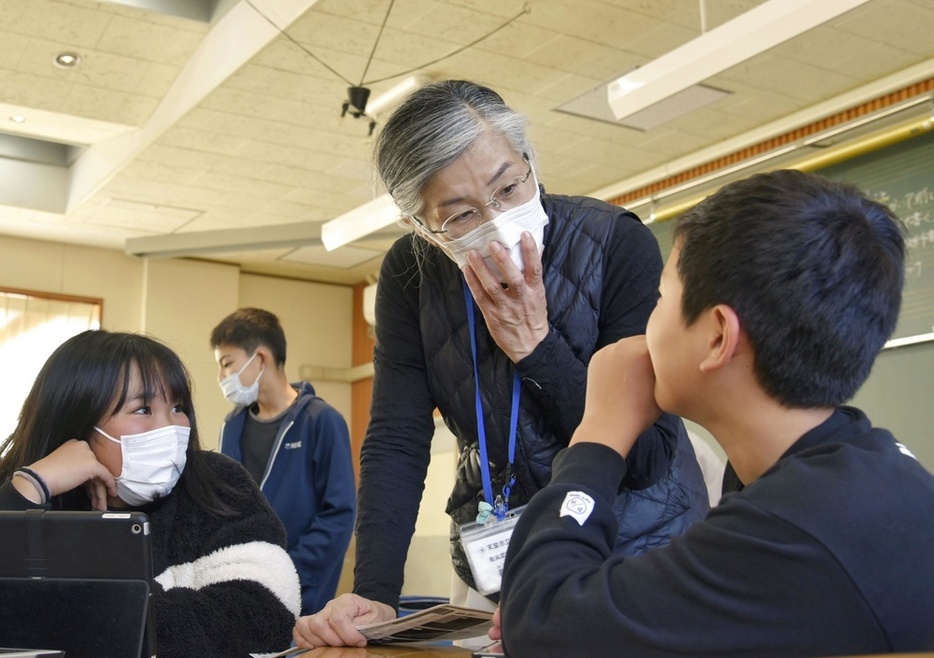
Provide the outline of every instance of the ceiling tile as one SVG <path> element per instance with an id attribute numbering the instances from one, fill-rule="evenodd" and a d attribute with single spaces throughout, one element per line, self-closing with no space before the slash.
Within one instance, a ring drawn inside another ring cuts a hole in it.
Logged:
<path id="1" fill-rule="evenodd" d="M 708 145 L 740 134 L 755 127 L 758 122 L 745 117 L 740 117 L 734 114 L 730 115 L 717 111 L 716 103 L 697 110 L 689 115 L 678 118 L 665 125 L 671 129 L 688 134 L 695 135 L 705 140 Z"/>
<path id="2" fill-rule="evenodd" d="M 345 247 L 329 252 L 322 246 L 308 246 L 299 248 L 285 256 L 281 260 L 300 263 L 313 263 L 332 267 L 347 268 L 359 265 L 381 256 L 381 252 L 355 247 Z"/>
<path id="3" fill-rule="evenodd" d="M 730 82 L 736 80 L 745 84 L 752 88 L 786 94 L 795 98 L 811 100 L 817 102 L 841 93 L 858 85 L 859 80 L 813 65 L 787 59 L 783 59 L 771 54 L 764 54 L 729 69 L 705 82 L 712 86 L 731 91 Z"/>
<path id="4" fill-rule="evenodd" d="M 435 3 L 431 9 L 416 20 L 408 22 L 404 27 L 404 31 L 444 41 L 450 50 L 454 45 L 462 47 L 472 43 L 499 28 L 508 20 L 485 12 L 479 12 L 469 7 Z"/>
<path id="5" fill-rule="evenodd" d="M 0 86 L 3 102 L 46 110 L 61 111 L 70 90 L 70 86 L 64 86 L 55 80 L 38 78 L 25 74 L 9 71 L 0 70 Z"/>
<path id="6" fill-rule="evenodd" d="M 227 175 L 209 171 L 199 178 L 199 185 L 209 189 L 224 191 L 239 192 L 272 199 L 287 199 L 288 195 L 294 191 L 293 187 L 272 182 L 253 179 L 248 177 Z"/>
<path id="7" fill-rule="evenodd" d="M 156 24 L 148 20 L 136 19 L 124 16 L 115 16 L 109 23 L 96 46 L 100 50 L 111 53 L 153 62 L 179 66 L 184 65 L 202 40 L 207 30 L 206 25 L 203 32 L 182 30 L 169 26 Z"/>
<path id="8" fill-rule="evenodd" d="M 155 99 L 84 85 L 72 85 L 62 109 L 78 115 L 116 123 L 121 123 L 129 125 L 142 125 L 151 115 L 158 103 Z"/>
<path id="9" fill-rule="evenodd" d="M 702 33 L 699 28 L 699 24 L 692 28 L 688 28 L 677 25 L 667 24 L 661 24 L 646 33 L 634 35 L 626 40 L 625 46 L 626 50 L 641 58 L 638 64 L 644 63 L 650 60 L 661 56 L 683 45 L 696 38 L 700 37 Z M 635 64 L 629 68 L 619 70 L 616 75 L 618 77 L 628 72 Z"/>
<path id="10" fill-rule="evenodd" d="M 636 59 L 629 53 L 589 41 L 568 36 L 559 36 L 547 45 L 531 53 L 524 58 L 528 61 L 543 66 L 602 80 L 611 79 L 632 66 Z"/>
<path id="11" fill-rule="evenodd" d="M 383 0 L 320 0 L 314 7 L 310 13 L 317 15 L 326 15 L 337 17 L 352 18 L 357 21 L 378 27 L 385 19 L 388 26 L 394 29 L 403 28 L 422 17 L 440 3 L 435 0 L 410 0 L 393 4 L 387 18 L 387 3 Z"/>
<path id="12" fill-rule="evenodd" d="M 15 3 L 22 7 L 22 11 L 6 17 L 5 24 L 9 30 L 25 35 L 33 36 L 79 48 L 95 48 L 113 17 L 109 11 L 79 6 L 66 2 L 29 1 Z"/>
<path id="13" fill-rule="evenodd" d="M 841 63 L 836 69 L 839 73 L 867 82 L 875 80 L 909 67 L 918 63 L 918 57 L 912 53 L 902 49 L 882 44 L 874 44 L 854 54 L 846 61 Z"/>
<path id="14" fill-rule="evenodd" d="M 188 185 L 149 179 L 134 179 L 127 176 L 118 176 L 108 182 L 103 189 L 107 191 L 113 196 L 124 198 L 130 197 L 141 202 L 153 204 L 165 203 L 180 207 L 186 207 L 203 209 L 222 205 L 228 194 L 200 187 L 196 184 Z"/>
<path id="15" fill-rule="evenodd" d="M 548 46 L 563 36 L 559 31 L 545 29 L 531 24 L 522 17 L 512 24 L 486 38 L 475 46 L 479 50 L 485 51 L 517 59 L 523 59 L 532 53 Z"/>
<path id="16" fill-rule="evenodd" d="M 157 162 L 151 162 L 136 160 L 121 171 L 121 176 L 135 179 L 174 183 L 180 185 L 200 185 L 199 179 L 205 173 L 201 169 L 170 165 Z"/>
<path id="17" fill-rule="evenodd" d="M 657 164 L 687 153 L 692 153 L 709 144 L 709 140 L 702 136 L 690 134 L 675 130 L 669 126 L 665 126 L 645 135 L 639 147 L 654 155 L 656 159 L 650 165 L 648 161 L 643 163 L 643 169 L 651 169 Z"/>
<path id="18" fill-rule="evenodd" d="M 177 126 L 171 129 L 161 137 L 158 143 L 167 146 L 174 146 L 203 152 L 231 155 L 235 154 L 249 141 L 243 137 L 203 131 Z"/>
<path id="19" fill-rule="evenodd" d="M 32 38 L 7 31 L 0 31 L 0 42 L 3 46 L 0 50 L 0 69 L 14 71 L 18 69 L 18 65 L 31 39 Z M 6 23 L 0 22 L 4 27 Z"/>
<path id="20" fill-rule="evenodd" d="M 811 30 L 797 37 L 791 39 L 771 50 L 772 55 L 807 64 L 814 63 L 823 68 L 836 69 L 859 52 L 871 48 L 874 44 L 873 40 L 826 27 L 819 30 Z"/>
<path id="21" fill-rule="evenodd" d="M 780 92 L 756 90 L 742 93 L 734 87 L 734 94 L 717 102 L 717 109 L 726 114 L 744 117 L 757 117 L 760 123 L 765 123 L 792 114 L 803 107 L 802 101 Z"/>
<path id="22" fill-rule="evenodd" d="M 833 25 L 846 32 L 878 42 L 882 42 L 925 57 L 934 56 L 934 40 L 931 35 L 934 24 L 934 3 L 928 2 L 918 4 L 901 0 L 876 0 L 846 14 L 834 21 Z"/>
<path id="23" fill-rule="evenodd" d="M 157 234 L 174 232 L 201 214 L 199 210 L 161 205 L 146 204 L 124 199 L 111 199 L 108 203 L 102 206 L 85 220 L 89 224 L 131 230 L 135 232 Z"/>
<path id="24" fill-rule="evenodd" d="M 626 49 L 629 40 L 651 31 L 661 25 L 661 20 L 648 15 L 597 2 L 588 2 L 586 11 L 582 11 L 578 3 L 570 3 L 563 0 L 544 0 L 535 4 L 529 16 L 522 19 L 539 26 L 561 26 L 562 33 L 615 48 Z"/>
<path id="25" fill-rule="evenodd" d="M 537 174 L 553 193 L 585 193 L 619 186 L 621 181 L 716 151 L 718 143 L 763 124 L 776 121 L 879 78 L 934 57 L 934 39 L 929 38 L 934 3 L 929 0 L 876 0 L 705 82 L 733 93 L 704 110 L 644 133 L 557 112 L 558 106 L 657 56 L 674 49 L 701 34 L 700 2 L 689 0 L 532 0 L 524 13 L 502 30 L 494 31 L 525 9 L 526 0 L 321 0 L 285 29 L 302 47 L 279 35 L 199 102 L 176 116 L 157 108 L 180 78 L 180 73 L 213 27 L 209 24 L 94 0 L 0 0 L 0 110 L 28 111 L 33 119 L 18 126 L 46 125 L 45 117 L 95 140 L 141 126 L 149 144 L 80 206 L 60 217 L 0 207 L 0 228 L 47 236 L 54 226 L 56 239 L 74 239 L 122 248 L 124 237 L 139 231 L 133 208 L 110 204 L 112 197 L 136 204 L 190 208 L 198 217 L 174 229 L 186 232 L 326 221 L 383 192 L 373 170 L 369 118 L 339 117 L 348 87 L 364 79 L 374 98 L 394 85 L 409 68 L 443 78 L 471 78 L 493 86 L 513 107 L 530 117 L 530 135 L 538 153 Z M 362 241 L 377 254 L 362 264 L 341 267 L 321 264 L 314 253 L 304 262 L 275 260 L 289 249 L 222 255 L 246 269 L 352 284 L 375 272 L 389 238 Z M 708 31 L 759 4 L 764 0 L 719 0 L 704 3 Z M 65 46 L 78 49 L 84 59 L 80 68 L 65 72 L 51 66 L 51 54 Z M 146 230 L 172 230 L 172 224 L 151 219 Z M 92 216 L 102 217 L 116 228 L 89 223 Z M 379 29 L 392 6 L 383 35 Z M 172 117 L 163 130 L 160 118 Z"/>
<path id="26" fill-rule="evenodd" d="M 321 190 L 315 190 L 304 188 L 293 188 L 284 198 L 286 201 L 307 206 L 312 206 L 323 210 L 332 216 L 336 216 L 342 213 L 345 209 L 349 209 L 357 205 L 352 200 L 348 200 L 344 194 L 339 194 Z"/>

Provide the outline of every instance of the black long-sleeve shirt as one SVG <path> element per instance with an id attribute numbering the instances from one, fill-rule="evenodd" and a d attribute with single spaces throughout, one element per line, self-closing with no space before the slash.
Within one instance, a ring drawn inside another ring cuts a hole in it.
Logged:
<path id="1" fill-rule="evenodd" d="M 706 517 L 668 545 L 640 557 L 622 558 L 610 554 L 617 528 L 610 504 L 626 466 L 617 453 L 599 444 L 576 444 L 557 457 L 551 484 L 536 495 L 519 520 L 507 553 L 502 596 L 504 643 L 511 658 L 634 656 L 642 658 L 682 656 L 819 656 L 934 650 L 934 477 L 904 451 L 887 431 L 873 428 L 859 409 L 841 408 L 821 425 L 802 436 L 771 469 L 740 492 L 729 494 Z M 562 511 L 573 499 L 577 517 Z M 583 492 L 594 501 L 589 506 L 573 492 Z"/>

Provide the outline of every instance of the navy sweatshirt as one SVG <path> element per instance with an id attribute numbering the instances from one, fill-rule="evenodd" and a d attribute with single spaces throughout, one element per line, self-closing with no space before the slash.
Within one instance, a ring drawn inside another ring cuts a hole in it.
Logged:
<path id="1" fill-rule="evenodd" d="M 505 644 L 511 658 L 562 656 L 752 656 L 817 656 L 933 650 L 934 642 L 934 478 L 885 430 L 875 429 L 859 410 L 844 407 L 798 440 L 772 468 L 740 492 L 728 494 L 706 518 L 666 546 L 637 557 L 614 557 L 610 551 L 618 531 L 611 504 L 627 465 L 612 449 L 598 444 L 577 444 L 558 455 L 551 484 L 536 495 L 518 523 L 508 550 L 502 595 Z"/>

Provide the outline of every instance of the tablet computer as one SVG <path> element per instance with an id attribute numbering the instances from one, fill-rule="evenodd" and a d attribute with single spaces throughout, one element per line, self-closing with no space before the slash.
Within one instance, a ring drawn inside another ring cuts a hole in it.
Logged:
<path id="1" fill-rule="evenodd" d="M 45 648 L 64 651 L 69 658 L 85 656 L 155 656 L 155 634 L 150 597 L 152 582 L 151 541 L 148 518 L 140 512 L 121 512 L 21 510 L 0 510 L 0 646 Z"/>

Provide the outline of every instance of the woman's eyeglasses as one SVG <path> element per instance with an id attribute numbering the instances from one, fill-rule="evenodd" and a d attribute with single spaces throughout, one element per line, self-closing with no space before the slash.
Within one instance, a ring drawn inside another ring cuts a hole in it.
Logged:
<path id="1" fill-rule="evenodd" d="M 519 205 L 527 200 L 522 192 L 531 175 L 532 171 L 531 165 L 525 175 L 517 177 L 501 186 L 492 193 L 489 201 L 479 208 L 471 207 L 458 211 L 450 216 L 441 224 L 441 228 L 437 230 L 430 228 L 417 218 L 413 217 L 429 232 L 435 234 L 443 234 L 450 239 L 459 239 L 479 226 L 482 222 L 482 210 L 490 206 L 500 211 L 508 210 Z"/>

